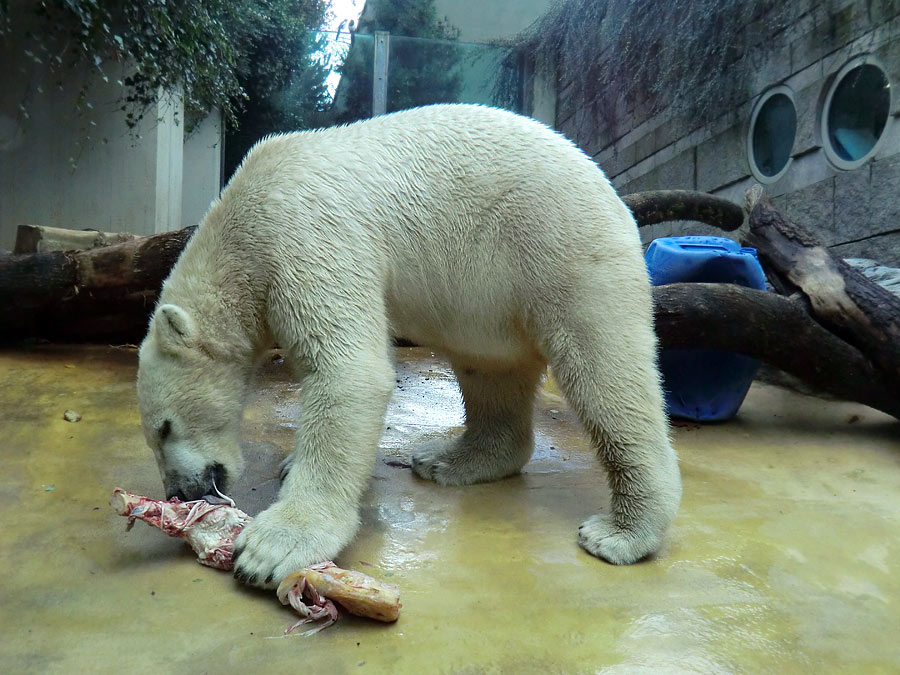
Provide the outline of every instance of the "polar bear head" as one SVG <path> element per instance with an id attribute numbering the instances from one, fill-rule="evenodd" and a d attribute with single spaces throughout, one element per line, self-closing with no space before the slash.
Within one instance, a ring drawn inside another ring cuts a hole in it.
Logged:
<path id="1" fill-rule="evenodd" d="M 154 452 L 168 497 L 190 500 L 224 490 L 243 468 L 239 431 L 245 383 L 240 366 L 219 346 L 205 338 L 188 312 L 176 305 L 164 304 L 156 309 L 146 338 L 140 347 L 137 390 L 143 430 L 148 444 Z"/>

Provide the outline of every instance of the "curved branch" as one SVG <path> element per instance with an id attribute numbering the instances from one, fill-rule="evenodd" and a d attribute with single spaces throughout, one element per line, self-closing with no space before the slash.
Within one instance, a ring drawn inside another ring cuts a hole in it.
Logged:
<path id="1" fill-rule="evenodd" d="M 744 213 L 742 207 L 728 200 L 705 193 L 687 190 L 660 190 L 634 193 L 621 197 L 631 210 L 639 227 L 650 225 L 666 221 L 687 220 L 702 222 L 719 228 L 725 231 L 736 231 L 744 222 Z"/>

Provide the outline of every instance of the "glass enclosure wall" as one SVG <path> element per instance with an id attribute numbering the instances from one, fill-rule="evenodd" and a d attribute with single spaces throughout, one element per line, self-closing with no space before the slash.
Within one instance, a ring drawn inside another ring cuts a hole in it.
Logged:
<path id="1" fill-rule="evenodd" d="M 328 126 L 368 118 L 373 115 L 373 95 L 376 84 L 375 69 L 376 40 L 374 35 L 312 31 L 305 49 L 306 56 L 291 72 L 278 75 L 268 87 L 259 87 L 267 93 L 248 102 L 238 128 L 226 134 L 225 157 L 225 179 L 229 178 L 253 143 L 268 134 Z M 386 78 L 385 112 L 389 112 L 436 103 L 477 103 L 522 111 L 523 75 L 516 56 L 510 49 L 484 44 L 385 35 L 387 44 L 384 74 Z"/>

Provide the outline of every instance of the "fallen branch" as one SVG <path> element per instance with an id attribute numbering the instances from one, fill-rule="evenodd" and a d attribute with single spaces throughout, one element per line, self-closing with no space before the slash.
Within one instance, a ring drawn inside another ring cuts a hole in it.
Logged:
<path id="1" fill-rule="evenodd" d="M 195 228 L 189 227 L 182 230 L 133 239 L 122 243 L 84 251 L 52 252 L 0 257 L 0 339 L 13 340 L 36 336 L 57 339 L 81 341 L 102 340 L 139 341 L 146 330 L 146 323 L 162 282 L 183 249 Z"/>
<path id="2" fill-rule="evenodd" d="M 136 235 L 124 233 L 110 233 L 93 230 L 75 230 L 33 225 L 20 225 L 17 229 L 17 233 L 13 253 L 20 254 L 42 252 L 76 250 L 84 250 L 116 244 L 135 239 Z"/>
<path id="3" fill-rule="evenodd" d="M 728 284 L 706 284 L 683 283 L 653 287 L 656 328 L 661 347 L 675 349 L 697 348 L 733 351 L 757 358 L 774 367 L 796 376 L 816 389 L 841 399 L 863 403 L 900 419 L 900 395 L 895 380 L 886 379 L 865 355 L 817 323 L 799 303 L 777 294 Z"/>

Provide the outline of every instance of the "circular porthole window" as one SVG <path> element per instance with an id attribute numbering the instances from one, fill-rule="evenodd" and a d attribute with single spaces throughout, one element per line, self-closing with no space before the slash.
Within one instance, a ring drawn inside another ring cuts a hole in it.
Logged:
<path id="1" fill-rule="evenodd" d="M 769 90 L 758 101 L 752 113 L 748 141 L 748 149 L 751 171 L 760 182 L 773 183 L 783 176 L 789 166 L 797 128 L 797 116 L 793 98 L 793 93 L 788 87 L 780 86 Z"/>
<path id="2" fill-rule="evenodd" d="M 835 166 L 842 169 L 854 169 L 866 162 L 876 152 L 887 125 L 891 107 L 890 83 L 882 68 L 869 57 L 859 57 L 845 65 L 837 74 L 826 97 L 823 110 L 821 131 L 826 155 Z"/>

